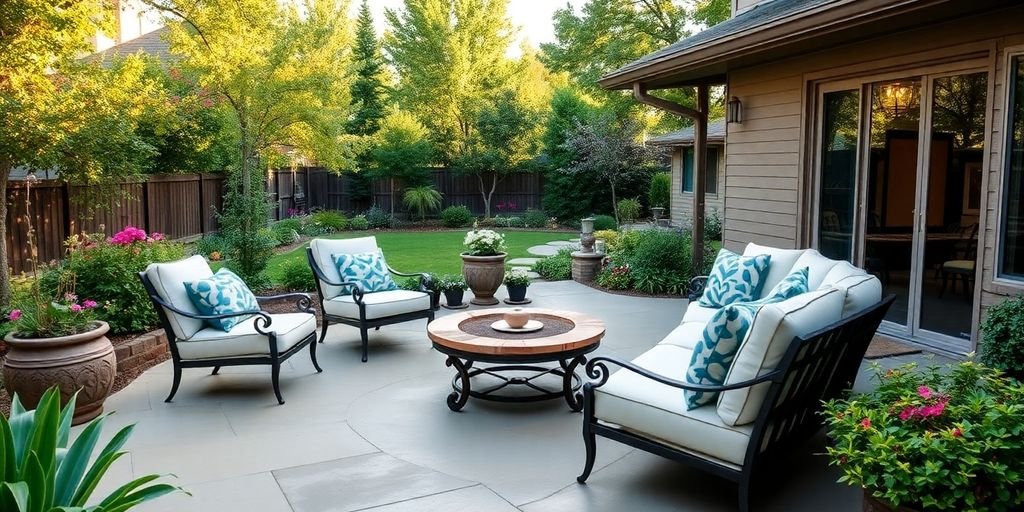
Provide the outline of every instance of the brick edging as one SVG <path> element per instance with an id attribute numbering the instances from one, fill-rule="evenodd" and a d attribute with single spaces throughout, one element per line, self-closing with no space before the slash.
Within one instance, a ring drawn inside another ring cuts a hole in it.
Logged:
<path id="1" fill-rule="evenodd" d="M 140 335 L 123 344 L 114 347 L 117 364 L 117 373 L 123 373 L 160 362 L 169 357 L 169 352 L 167 339 L 163 329 L 159 329 Z"/>

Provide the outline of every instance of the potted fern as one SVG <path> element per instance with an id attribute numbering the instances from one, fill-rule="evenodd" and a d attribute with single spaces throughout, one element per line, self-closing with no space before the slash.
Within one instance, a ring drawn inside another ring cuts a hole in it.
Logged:
<path id="1" fill-rule="evenodd" d="M 93 498 L 94 491 L 112 464 L 127 453 L 121 450 L 135 426 L 127 426 L 112 437 L 97 455 L 93 449 L 99 444 L 105 416 L 94 419 L 71 441 L 71 419 L 75 409 L 76 395 L 72 396 L 62 409 L 59 388 L 53 387 L 44 393 L 34 410 L 26 410 L 15 393 L 12 400 L 10 420 L 0 414 L 0 510 L 7 512 L 100 511 L 126 511 L 136 506 L 174 492 L 184 491 L 167 483 L 155 483 L 160 477 L 156 475 L 143 476 L 126 483 L 105 497 Z"/>

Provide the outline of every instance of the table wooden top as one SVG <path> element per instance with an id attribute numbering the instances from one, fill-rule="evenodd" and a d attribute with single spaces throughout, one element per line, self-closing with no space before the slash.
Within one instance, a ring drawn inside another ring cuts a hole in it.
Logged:
<path id="1" fill-rule="evenodd" d="M 483 337 L 468 333 L 460 329 L 460 323 L 482 316 L 502 315 L 513 308 L 496 308 L 462 312 L 442 317 L 428 324 L 428 336 L 436 345 L 461 352 L 494 355 L 538 355 L 576 350 L 598 344 L 605 333 L 605 326 L 601 320 L 577 312 L 536 308 L 523 308 L 532 314 L 554 316 L 571 321 L 575 325 L 571 330 L 560 334 L 520 339 L 505 339 L 494 337 Z"/>

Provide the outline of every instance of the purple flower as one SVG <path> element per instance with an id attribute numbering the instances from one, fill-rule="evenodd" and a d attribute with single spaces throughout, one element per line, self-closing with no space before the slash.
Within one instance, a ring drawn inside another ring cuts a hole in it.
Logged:
<path id="1" fill-rule="evenodd" d="M 8 315 L 8 318 L 12 321 L 16 321 L 21 318 L 22 314 L 21 310 L 17 309 L 13 309 Z"/>
<path id="2" fill-rule="evenodd" d="M 83 301 L 82 306 L 86 309 L 92 309 L 96 308 L 99 304 L 95 301 L 90 299 L 86 299 L 88 300 Z"/>
<path id="3" fill-rule="evenodd" d="M 76 303 L 71 305 L 70 306 L 70 310 L 75 313 L 79 313 L 83 310 L 82 306 Z"/>

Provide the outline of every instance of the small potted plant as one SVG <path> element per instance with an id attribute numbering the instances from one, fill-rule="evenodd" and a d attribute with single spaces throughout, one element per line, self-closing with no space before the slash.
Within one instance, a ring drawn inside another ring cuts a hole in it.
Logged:
<path id="1" fill-rule="evenodd" d="M 445 308 L 450 309 L 462 309 L 469 306 L 463 302 L 464 294 L 467 286 L 462 276 L 458 275 L 445 275 L 438 279 L 438 287 L 445 296 L 446 300 Z"/>
<path id="2" fill-rule="evenodd" d="M 463 243 L 467 250 L 461 254 L 463 262 L 463 276 L 467 285 L 475 293 L 471 303 L 478 305 L 493 305 L 498 304 L 498 300 L 494 298 L 494 294 L 501 285 L 504 272 L 504 264 L 506 257 L 504 236 L 494 231 L 485 229 L 475 229 L 467 233 Z"/>
<path id="3" fill-rule="evenodd" d="M 508 293 L 508 299 L 504 300 L 507 304 L 518 305 L 527 304 L 533 301 L 526 298 L 527 290 L 530 284 L 530 277 L 527 270 L 520 268 L 515 268 L 505 271 L 504 280 Z"/>
<path id="4" fill-rule="evenodd" d="M 987 365 L 1003 371 L 1007 374 L 1020 380 L 1024 380 L 1024 294 L 1004 301 L 988 308 L 985 319 L 981 325 L 980 356 L 982 362 Z"/>
<path id="5" fill-rule="evenodd" d="M 1020 484 L 1024 476 L 1024 385 L 1015 380 L 1005 378 L 999 371 L 969 360 L 945 368 L 933 367 L 920 371 L 912 364 L 886 370 L 872 366 L 879 386 L 872 392 L 826 403 L 823 410 L 831 441 L 827 456 L 844 473 L 838 481 L 864 489 L 864 511 L 949 510 L 1002 511 L 1021 510 L 1024 505 L 1024 488 Z"/>

